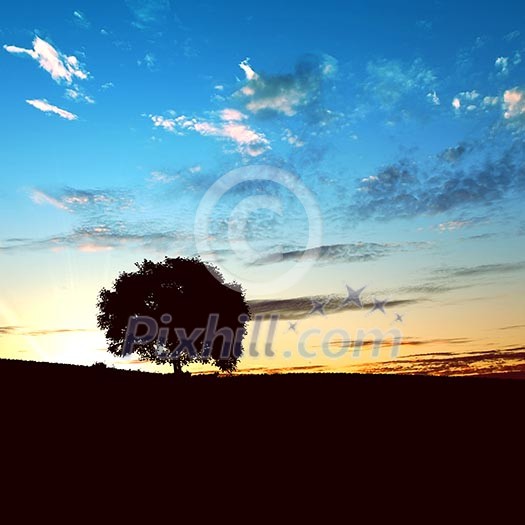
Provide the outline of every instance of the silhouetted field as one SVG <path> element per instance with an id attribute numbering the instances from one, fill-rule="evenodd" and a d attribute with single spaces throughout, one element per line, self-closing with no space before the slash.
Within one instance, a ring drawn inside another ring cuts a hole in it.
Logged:
<path id="1" fill-rule="evenodd" d="M 330 374 L 241 375 L 222 377 L 204 375 L 180 378 L 169 375 L 112 369 L 97 365 L 90 367 L 8 360 L 0 360 L 0 391 L 5 416 L 18 420 L 43 419 L 49 424 L 62 424 L 61 417 L 72 423 L 77 420 L 93 424 L 97 421 L 112 425 L 136 424 L 140 421 L 179 422 L 183 427 L 186 422 L 206 425 L 216 423 L 222 426 L 272 424 L 294 425 L 327 424 L 334 426 L 353 420 L 399 424 L 403 420 L 410 424 L 414 420 L 432 425 L 456 417 L 459 421 L 498 418 L 514 407 L 521 410 L 525 392 L 525 381 L 493 378 L 470 378 L 388 375 Z"/>
<path id="2" fill-rule="evenodd" d="M 68 468 L 80 475 L 91 472 L 97 481 L 116 474 L 134 479 L 140 471 L 154 491 L 159 483 L 154 471 L 168 464 L 170 476 L 180 477 L 183 468 L 198 478 L 198 490 L 206 488 L 210 471 L 219 479 L 235 465 L 241 465 L 252 476 L 280 477 L 292 471 L 303 483 L 312 483 L 312 471 L 330 473 L 344 465 L 344 476 L 354 476 L 357 465 L 363 467 L 359 479 L 371 490 L 386 478 L 377 479 L 378 468 L 387 469 L 393 477 L 390 483 L 411 464 L 431 478 L 438 472 L 447 476 L 452 467 L 484 464 L 488 458 L 472 450 L 514 453 L 513 441 L 521 443 L 525 381 L 496 379 L 330 374 L 247 375 L 228 377 L 196 376 L 177 381 L 175 376 L 92 367 L 0 360 L 1 436 L 3 459 L 13 462 L 13 468 L 3 477 L 23 486 L 28 472 L 38 472 L 41 485 L 59 470 L 63 482 L 69 480 Z M 336 482 L 326 474 L 314 479 L 318 486 Z M 120 485 L 130 492 L 133 488 L 121 480 Z"/>

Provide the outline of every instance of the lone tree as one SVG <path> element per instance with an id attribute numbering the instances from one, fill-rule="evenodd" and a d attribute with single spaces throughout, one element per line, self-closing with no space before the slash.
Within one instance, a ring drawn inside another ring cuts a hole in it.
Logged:
<path id="1" fill-rule="evenodd" d="M 242 353 L 241 343 L 246 333 L 245 325 L 251 316 L 242 287 L 236 283 L 226 285 L 218 269 L 196 258 L 167 258 L 157 263 L 147 260 L 136 264 L 138 270 L 134 272 L 122 272 L 115 281 L 112 290 L 103 288 L 99 293 L 97 306 L 99 311 L 97 318 L 99 328 L 105 331 L 109 352 L 118 355 L 123 355 L 132 348 L 142 360 L 149 360 L 159 364 L 170 362 L 176 374 L 181 373 L 184 366 L 191 362 L 212 363 L 222 371 L 233 372 Z"/>

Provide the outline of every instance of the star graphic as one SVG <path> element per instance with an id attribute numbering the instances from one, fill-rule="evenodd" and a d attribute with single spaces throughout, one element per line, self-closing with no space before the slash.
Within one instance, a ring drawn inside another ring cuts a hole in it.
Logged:
<path id="1" fill-rule="evenodd" d="M 346 286 L 348 296 L 342 301 L 342 306 L 347 306 L 345 305 L 353 304 L 360 308 L 364 307 L 363 306 L 360 297 L 361 294 L 366 287 L 366 286 L 361 287 L 360 289 L 356 290 L 347 285 Z"/>
<path id="2" fill-rule="evenodd" d="M 386 313 L 384 309 L 388 301 L 388 299 L 381 301 L 374 297 L 373 299 L 374 303 L 373 307 L 372 308 L 369 313 L 372 313 L 377 310 L 381 311 L 383 314 L 387 314 Z"/>
<path id="3" fill-rule="evenodd" d="M 397 313 L 395 313 L 395 318 L 394 322 L 398 322 L 402 323 L 404 315 Z"/>
<path id="4" fill-rule="evenodd" d="M 324 316 L 325 315 L 324 308 L 328 302 L 328 301 L 323 302 L 311 299 L 312 305 L 312 309 L 309 313 L 309 315 L 311 315 L 317 312 Z"/>
<path id="5" fill-rule="evenodd" d="M 297 322 L 291 323 L 293 322 L 288 322 L 289 325 L 288 330 L 289 331 L 297 332 Z"/>

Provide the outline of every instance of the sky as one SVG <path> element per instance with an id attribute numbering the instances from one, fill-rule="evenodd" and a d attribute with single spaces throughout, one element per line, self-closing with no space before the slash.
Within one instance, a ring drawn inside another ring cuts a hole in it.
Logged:
<path id="1" fill-rule="evenodd" d="M 260 334 L 271 333 L 270 314 L 277 315 L 273 356 L 245 354 L 238 371 L 371 371 L 467 375 L 519 371 L 525 369 L 525 210 L 525 6 L 514 1 L 498 7 L 477 2 L 358 1 L 222 3 L 157 0 L 21 2 L 0 4 L 1 154 L 0 231 L 0 357 L 84 364 L 104 361 L 110 366 L 162 371 L 163 367 L 110 355 L 96 323 L 97 293 L 139 260 L 196 255 L 219 266 L 225 277 L 243 284 L 254 313 L 262 315 Z M 248 333 L 265 345 L 252 322 Z"/>

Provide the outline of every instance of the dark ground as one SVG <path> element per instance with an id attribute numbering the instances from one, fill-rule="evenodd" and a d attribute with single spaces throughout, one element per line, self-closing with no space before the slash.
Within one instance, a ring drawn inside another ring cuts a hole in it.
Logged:
<path id="1" fill-rule="evenodd" d="M 258 429 L 276 439 L 286 430 L 293 432 L 334 432 L 334 438 L 340 439 L 364 431 L 363 425 L 380 429 L 383 434 L 397 434 L 409 429 L 424 432 L 441 426 L 470 424 L 481 428 L 490 424 L 511 425 L 518 413 L 522 415 L 525 398 L 525 381 L 513 379 L 384 375 L 334 374 L 242 375 L 228 377 L 194 376 L 179 380 L 175 376 L 118 370 L 99 366 L 85 367 L 0 359 L 0 395 L 2 400 L 4 425 L 43 425 L 51 432 L 60 429 L 72 432 L 81 425 L 86 431 L 96 433 L 102 428 L 118 430 L 135 427 L 140 432 L 145 424 L 178 433 L 201 427 L 205 431 L 220 427 L 228 432 L 234 429 Z"/>
<path id="2" fill-rule="evenodd" d="M 472 479 L 486 480 L 488 467 L 500 469 L 489 481 L 499 484 L 508 477 L 501 467 L 521 474 L 516 460 L 523 458 L 525 381 L 508 379 L 326 374 L 301 374 L 227 377 L 197 376 L 178 381 L 174 376 L 88 367 L 0 360 L 1 446 L 0 482 L 14 493 L 26 493 L 48 487 L 57 498 L 66 489 L 83 503 L 108 498 L 131 509 L 137 497 L 154 505 L 159 499 L 180 504 L 171 486 L 182 482 L 185 491 L 198 495 L 212 489 L 220 498 L 248 501 L 252 507 L 273 505 L 292 491 L 303 508 L 324 492 L 328 501 L 357 502 L 350 486 L 359 486 L 368 496 L 381 495 L 367 513 L 380 509 L 385 496 L 396 490 L 402 501 L 413 503 L 414 487 L 430 494 L 432 507 L 460 495 Z M 441 498 L 428 488 L 429 483 L 440 486 Z"/>

